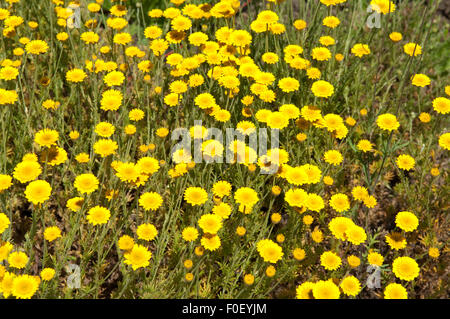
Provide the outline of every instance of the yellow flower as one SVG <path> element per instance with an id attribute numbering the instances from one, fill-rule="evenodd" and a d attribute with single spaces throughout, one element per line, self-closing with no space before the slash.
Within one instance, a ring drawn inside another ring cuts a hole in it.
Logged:
<path id="1" fill-rule="evenodd" d="M 83 153 L 78 154 L 75 156 L 75 160 L 80 163 L 85 163 L 89 162 L 90 159 L 89 154 L 83 152 Z"/>
<path id="2" fill-rule="evenodd" d="M 18 100 L 18 95 L 16 91 L 14 90 L 7 90 L 0 88 L 0 105 L 13 104 Z"/>
<path id="3" fill-rule="evenodd" d="M 450 133 L 444 133 L 439 137 L 439 141 L 438 142 L 441 147 L 447 150 L 450 150 Z"/>
<path id="4" fill-rule="evenodd" d="M 293 251 L 293 255 L 296 260 L 300 261 L 304 259 L 306 255 L 305 250 L 301 248 L 295 248 Z"/>
<path id="5" fill-rule="evenodd" d="M 274 64 L 278 62 L 279 60 L 279 58 L 277 54 L 272 52 L 267 52 L 262 55 L 262 61 L 268 64 Z"/>
<path id="6" fill-rule="evenodd" d="M 439 176 L 440 172 L 438 168 L 436 167 L 434 167 L 430 170 L 430 174 L 433 176 Z"/>
<path id="7" fill-rule="evenodd" d="M 162 138 L 166 137 L 168 135 L 169 131 L 167 128 L 161 127 L 163 128 L 158 128 L 156 131 L 156 135 Z"/>
<path id="8" fill-rule="evenodd" d="M 446 114 L 450 112 L 450 99 L 443 97 L 437 97 L 432 101 L 433 109 L 437 112 L 441 114 Z"/>
<path id="9" fill-rule="evenodd" d="M 8 256 L 10 251 L 13 249 L 13 245 L 11 243 L 7 242 L 4 243 L 4 244 L 0 246 L 0 261 L 6 260 Z"/>
<path id="10" fill-rule="evenodd" d="M 294 26 L 297 30 L 302 30 L 306 28 L 307 26 L 307 22 L 303 20 L 299 19 L 297 20 L 295 20 L 293 24 Z"/>
<path id="11" fill-rule="evenodd" d="M 360 186 L 355 186 L 352 190 L 352 195 L 355 199 L 356 200 L 363 201 L 369 194 L 367 188 Z"/>
<path id="12" fill-rule="evenodd" d="M 185 260 L 183 264 L 186 269 L 188 269 L 192 268 L 193 264 L 192 260 L 188 259 L 186 260 Z"/>
<path id="13" fill-rule="evenodd" d="M 163 31 L 157 26 L 149 26 L 144 30 L 144 34 L 146 38 L 153 39 L 159 38 L 162 35 Z"/>
<path id="14" fill-rule="evenodd" d="M 176 31 L 185 31 L 190 29 L 192 25 L 192 23 L 190 19 L 186 17 L 180 15 L 172 20 L 171 23 L 172 29 Z"/>
<path id="15" fill-rule="evenodd" d="M 36 55 L 42 54 L 47 52 L 49 47 L 45 41 L 39 40 L 32 40 L 26 44 L 25 49 L 27 52 L 28 53 Z"/>
<path id="16" fill-rule="evenodd" d="M 101 6 L 97 3 L 89 3 L 87 7 L 89 11 L 95 13 L 95 12 L 99 12 L 101 8 Z"/>
<path id="17" fill-rule="evenodd" d="M 8 257 L 8 262 L 9 266 L 14 268 L 21 269 L 25 267 L 28 262 L 29 258 L 24 252 L 12 252 Z"/>
<path id="18" fill-rule="evenodd" d="M 403 46 L 404 52 L 410 56 L 416 56 L 421 54 L 422 53 L 422 49 L 421 46 L 415 43 L 408 43 Z"/>
<path id="19" fill-rule="evenodd" d="M 102 137 L 109 137 L 114 133 L 115 129 L 114 125 L 111 124 L 107 122 L 101 122 L 97 124 L 95 128 L 95 132 Z"/>
<path id="20" fill-rule="evenodd" d="M 19 182 L 24 183 L 34 180 L 42 173 L 42 170 L 40 164 L 36 161 L 21 161 L 15 168 L 13 173 L 13 177 L 19 181 Z"/>
<path id="21" fill-rule="evenodd" d="M 221 245 L 221 241 L 219 236 L 217 235 L 213 235 L 205 234 L 201 239 L 201 243 L 204 248 L 211 251 L 217 250 Z"/>
<path id="22" fill-rule="evenodd" d="M 416 74 L 412 76 L 411 81 L 412 84 L 419 87 L 424 87 L 428 85 L 430 85 L 431 81 L 429 77 L 424 74 Z"/>
<path id="23" fill-rule="evenodd" d="M 324 184 L 329 186 L 332 185 L 333 185 L 334 181 L 332 177 L 330 176 L 324 176 L 323 180 Z"/>
<path id="24" fill-rule="evenodd" d="M 152 254 L 147 248 L 141 245 L 137 244 L 135 244 L 131 250 L 127 253 L 124 254 L 125 260 L 124 262 L 129 265 L 131 265 L 133 270 L 137 270 L 137 269 L 145 267 L 149 265 Z"/>
<path id="25" fill-rule="evenodd" d="M 101 139 L 96 142 L 93 144 L 95 154 L 99 154 L 102 157 L 106 157 L 115 153 L 118 147 L 118 143 L 114 141 L 109 139 Z"/>
<path id="26" fill-rule="evenodd" d="M 301 207 L 305 205 L 307 200 L 308 196 L 307 192 L 300 188 L 296 188 L 298 189 L 291 189 L 286 192 L 285 196 L 285 200 L 290 206 L 297 207 Z"/>
<path id="27" fill-rule="evenodd" d="M 59 32 L 61 33 L 57 33 L 56 36 L 57 40 L 61 41 L 62 42 L 68 39 L 69 35 L 65 32 Z"/>
<path id="28" fill-rule="evenodd" d="M 335 270 L 339 268 L 341 264 L 341 258 L 335 253 L 330 251 L 326 251 L 321 255 L 320 260 L 321 265 L 327 270 Z"/>
<path id="29" fill-rule="evenodd" d="M 197 229 L 193 227 L 185 227 L 182 232 L 182 236 L 184 240 L 189 242 L 192 241 L 196 240 L 198 238 L 198 234 L 199 234 Z"/>
<path id="30" fill-rule="evenodd" d="M 143 194 L 142 194 L 139 199 L 139 205 L 145 209 L 146 210 L 156 210 L 162 205 L 163 201 L 162 196 L 155 192 L 147 192 Z"/>
<path id="31" fill-rule="evenodd" d="M 87 75 L 83 70 L 79 69 L 73 69 L 66 72 L 66 80 L 70 82 L 77 83 L 81 83 L 87 76 Z"/>
<path id="32" fill-rule="evenodd" d="M 199 205 L 203 205 L 208 199 L 208 195 L 206 191 L 203 188 L 199 187 L 189 187 L 185 190 L 184 195 L 184 199 L 185 199 L 187 203 L 191 204 L 193 206 Z"/>
<path id="33" fill-rule="evenodd" d="M 348 295 L 349 296 L 356 296 L 361 290 L 361 285 L 359 281 L 356 277 L 352 276 L 347 276 L 341 281 L 340 286 L 344 294 Z"/>
<path id="34" fill-rule="evenodd" d="M 381 129 L 390 131 L 397 130 L 400 125 L 395 115 L 388 113 L 384 114 L 382 114 L 378 116 L 377 121 L 376 119 L 377 124 Z"/>
<path id="35" fill-rule="evenodd" d="M 251 188 L 247 187 L 242 187 L 238 189 L 237 189 L 234 196 L 236 203 L 243 205 L 247 207 L 253 207 L 259 200 L 259 198 L 257 192 Z"/>
<path id="36" fill-rule="evenodd" d="M 325 47 L 316 47 L 318 48 L 313 48 L 311 54 L 312 58 L 318 61 L 328 61 L 331 57 L 331 53 L 329 49 Z"/>
<path id="37" fill-rule="evenodd" d="M 59 138 L 59 133 L 55 130 L 48 129 L 44 129 L 39 131 L 35 134 L 35 138 L 34 141 L 41 146 L 50 147 L 51 145 L 55 145 Z"/>
<path id="38" fill-rule="evenodd" d="M 219 197 L 221 198 L 225 196 L 229 196 L 231 191 L 231 185 L 229 182 L 225 181 L 217 181 L 213 186 L 212 191 L 214 195 Z"/>
<path id="39" fill-rule="evenodd" d="M 236 30 L 232 32 L 230 36 L 230 40 L 231 44 L 237 47 L 244 47 L 252 43 L 252 36 L 247 31 L 243 30 Z"/>
<path id="40" fill-rule="evenodd" d="M 282 234 L 278 234 L 276 237 L 276 241 L 280 243 L 283 243 L 285 239 L 285 236 Z"/>
<path id="41" fill-rule="evenodd" d="M 121 181 L 126 182 L 133 183 L 131 182 L 136 182 L 139 177 L 141 173 L 139 166 L 133 163 L 122 163 L 116 167 L 116 176 L 120 178 Z"/>
<path id="42" fill-rule="evenodd" d="M 401 280 L 410 281 L 414 280 L 419 274 L 420 270 L 419 266 L 415 260 L 409 257 L 397 257 L 393 262 L 392 266 L 392 270 L 395 276 Z"/>
<path id="43" fill-rule="evenodd" d="M 132 41 L 132 38 L 130 34 L 126 32 L 121 32 L 123 33 L 118 33 L 114 35 L 113 42 L 120 45 L 125 45 Z"/>
<path id="44" fill-rule="evenodd" d="M 230 215 L 232 210 L 231 206 L 229 204 L 221 202 L 217 205 L 213 207 L 212 212 L 216 215 L 223 219 L 225 219 L 229 218 Z"/>
<path id="45" fill-rule="evenodd" d="M 12 67 L 8 66 L 0 69 L 0 79 L 7 80 L 14 80 L 18 76 L 19 72 L 15 67 Z"/>
<path id="46" fill-rule="evenodd" d="M 360 264 L 360 260 L 357 256 L 351 255 L 347 257 L 347 261 L 350 267 L 355 268 L 359 266 Z"/>
<path id="47" fill-rule="evenodd" d="M 341 153 L 339 151 L 335 150 L 330 150 L 324 153 L 324 160 L 329 164 L 336 166 L 342 163 L 343 159 L 343 157 Z"/>
<path id="48" fill-rule="evenodd" d="M 401 33 L 397 32 L 393 32 L 389 34 L 389 38 L 394 42 L 398 42 L 399 41 L 403 39 L 401 38 L 403 38 Z"/>
<path id="49" fill-rule="evenodd" d="M 44 233 L 44 237 L 47 241 L 51 242 L 55 240 L 56 239 L 61 237 L 61 231 L 57 226 L 53 226 L 45 229 Z"/>
<path id="50" fill-rule="evenodd" d="M 395 283 L 389 283 L 391 284 L 387 285 L 384 291 L 384 299 L 407 299 L 407 291 L 402 285 Z"/>
<path id="51" fill-rule="evenodd" d="M 251 274 L 246 274 L 243 279 L 245 284 L 247 285 L 251 285 L 253 284 L 255 279 L 253 275 Z"/>
<path id="52" fill-rule="evenodd" d="M 381 13 L 386 14 L 394 12 L 396 8 L 395 4 L 392 1 L 388 0 L 372 0 L 370 4 L 371 4 L 371 8 L 378 13 Z"/>
<path id="53" fill-rule="evenodd" d="M 123 73 L 119 71 L 112 71 L 105 75 L 103 79 L 103 80 L 106 85 L 110 87 L 113 86 L 120 86 L 123 82 L 125 79 L 125 77 Z"/>
<path id="54" fill-rule="evenodd" d="M 373 150 L 373 145 L 369 140 L 363 139 L 359 141 L 357 145 L 357 149 L 365 153 Z"/>
<path id="55" fill-rule="evenodd" d="M 152 157 L 142 157 L 142 158 L 138 160 L 136 164 L 139 168 L 142 173 L 150 175 L 153 174 L 158 171 L 160 167 L 159 164 L 158 160 Z"/>
<path id="56" fill-rule="evenodd" d="M 194 274 L 190 273 L 188 273 L 185 275 L 185 279 L 189 282 L 193 280 L 194 278 Z"/>
<path id="57" fill-rule="evenodd" d="M 342 240 L 346 240 L 347 239 L 346 235 L 346 231 L 351 227 L 355 225 L 354 224 L 352 220 L 346 217 L 334 217 L 330 222 L 328 226 L 333 235 L 338 239 Z"/>
<path id="58" fill-rule="evenodd" d="M 84 202 L 84 198 L 80 197 L 75 197 L 70 199 L 69 199 L 66 204 L 66 207 L 70 209 L 71 211 L 76 212 L 80 210 Z"/>
<path id="59" fill-rule="evenodd" d="M 313 289 L 315 285 L 314 283 L 310 282 L 304 282 L 296 288 L 296 299 L 313 299 Z"/>
<path id="60" fill-rule="evenodd" d="M 409 232 L 413 231 L 418 228 L 419 223 L 418 219 L 413 213 L 406 211 L 401 211 L 396 215 L 395 222 L 398 227 L 403 230 L 407 232 Z"/>
<path id="61" fill-rule="evenodd" d="M 0 213 L 0 234 L 1 234 L 9 227 L 10 223 L 10 221 L 7 215 L 3 213 Z"/>
<path id="62" fill-rule="evenodd" d="M 422 112 L 421 114 L 420 112 L 419 119 L 422 123 L 426 123 L 430 122 L 431 118 L 430 114 L 425 112 Z"/>
<path id="63" fill-rule="evenodd" d="M 42 280 L 47 281 L 51 280 L 54 276 L 55 274 L 55 270 L 51 268 L 44 268 L 40 273 Z"/>
<path id="64" fill-rule="evenodd" d="M 385 236 L 386 241 L 391 248 L 397 250 L 405 248 L 407 244 L 406 240 L 402 235 L 402 234 L 397 232 L 393 232 Z"/>
<path id="65" fill-rule="evenodd" d="M 82 174 L 76 177 L 74 182 L 74 186 L 79 192 L 89 194 L 98 189 L 99 181 L 95 175 L 88 173 L 86 174 Z"/>
<path id="66" fill-rule="evenodd" d="M 133 238 L 127 235 L 124 235 L 120 237 L 118 241 L 118 245 L 119 249 L 123 250 L 127 250 L 127 251 L 132 249 L 135 243 Z"/>
<path id="67" fill-rule="evenodd" d="M 91 224 L 95 226 L 96 225 L 103 224 L 107 223 L 111 215 L 110 211 L 106 208 L 98 205 L 88 210 L 87 219 Z"/>
<path id="68" fill-rule="evenodd" d="M 271 277 L 275 276 L 276 272 L 276 270 L 274 266 L 270 265 L 266 268 L 265 274 L 266 272 L 266 276 Z"/>
<path id="69" fill-rule="evenodd" d="M 102 98 L 100 102 L 101 106 L 100 108 L 103 110 L 108 111 L 114 111 L 118 109 L 121 105 L 122 104 L 123 96 L 121 92 L 117 90 L 111 89 L 110 90 L 104 91 L 102 94 Z M 131 113 L 133 110 L 129 112 Z"/>
<path id="70" fill-rule="evenodd" d="M 324 46 L 328 46 L 336 44 L 335 43 L 335 39 L 333 37 L 329 36 L 322 36 L 319 38 L 319 42 Z"/>
<path id="71" fill-rule="evenodd" d="M 396 160 L 397 165 L 400 169 L 409 171 L 410 170 L 414 168 L 415 162 L 414 158 L 408 155 L 402 154 L 403 155 L 399 155 Z"/>
<path id="72" fill-rule="evenodd" d="M 334 94 L 334 89 L 333 85 L 326 81 L 321 80 L 317 80 L 319 81 L 314 82 L 311 88 L 311 90 L 316 97 L 322 97 L 327 98 Z"/>
<path id="73" fill-rule="evenodd" d="M 267 239 L 263 239 L 265 240 L 261 240 L 256 244 L 257 250 L 265 262 L 275 263 L 280 260 L 282 259 L 283 255 L 282 248 L 277 244 L 271 240 Z"/>
<path id="74" fill-rule="evenodd" d="M 298 81 L 299 80 L 297 80 L 293 78 L 287 77 L 279 80 L 278 85 L 278 86 L 283 92 L 287 93 L 297 91 L 300 85 Z"/>
<path id="75" fill-rule="evenodd" d="M 369 265 L 377 266 L 381 267 L 383 263 L 384 259 L 384 257 L 378 253 L 376 252 L 369 252 L 368 257 L 367 256 Z"/>
<path id="76" fill-rule="evenodd" d="M 52 189 L 49 183 L 43 180 L 38 180 L 31 182 L 26 188 L 24 193 L 25 193 L 26 198 L 31 202 L 36 205 L 41 204 L 50 198 L 51 193 Z"/>
<path id="77" fill-rule="evenodd" d="M 440 254 L 439 249 L 435 247 L 430 247 L 428 253 L 430 257 L 434 258 L 438 258 Z"/>
<path id="78" fill-rule="evenodd" d="M 369 46 L 365 44 L 356 44 L 352 47 L 351 51 L 354 55 L 360 58 L 365 55 L 369 55 L 371 52 Z"/>
<path id="79" fill-rule="evenodd" d="M 142 240 L 150 241 L 154 239 L 157 236 L 158 232 L 155 226 L 151 224 L 147 223 L 146 224 L 142 224 L 138 226 L 136 233 L 137 233 L 139 239 L 144 239 Z"/>
<path id="80" fill-rule="evenodd" d="M 238 226 L 236 229 L 236 234 L 241 237 L 245 235 L 246 231 L 245 227 L 241 226 Z"/>
<path id="81" fill-rule="evenodd" d="M 366 241 L 367 237 L 365 230 L 361 226 L 351 225 L 345 232 L 348 241 L 355 245 L 359 245 L 364 242 Z"/>
<path id="82" fill-rule="evenodd" d="M 340 292 L 338 286 L 333 283 L 332 281 L 328 280 L 329 281 L 325 281 L 319 280 L 321 281 L 316 282 L 312 290 L 314 298 L 317 299 L 339 299 L 340 295 Z"/>
<path id="83" fill-rule="evenodd" d="M 309 193 L 307 196 L 305 203 L 307 209 L 311 211 L 320 212 L 325 206 L 324 202 L 321 196 L 313 193 Z M 310 225 L 312 223 L 312 219 L 311 221 Z"/>
<path id="84" fill-rule="evenodd" d="M 363 202 L 366 207 L 371 208 L 375 207 L 377 205 L 377 201 L 375 197 L 371 195 L 369 195 L 363 199 Z"/>
<path id="85" fill-rule="evenodd" d="M 348 198 L 347 195 L 343 194 L 335 194 L 330 198 L 329 203 L 332 208 L 338 212 L 342 212 L 347 211 L 350 207 L 350 203 Z"/>
<path id="86" fill-rule="evenodd" d="M 340 20 L 337 17 L 333 16 L 328 16 L 323 19 L 323 25 L 328 27 L 331 28 L 335 28 L 340 24 Z"/>
<path id="87" fill-rule="evenodd" d="M 35 294 L 38 289 L 40 281 L 39 277 L 30 276 L 31 275 L 24 275 L 20 275 L 14 278 L 12 284 L 12 295 L 19 299 L 29 299 Z"/>
<path id="88" fill-rule="evenodd" d="M 281 218 L 281 214 L 277 213 L 273 213 L 273 215 L 272 213 L 270 217 L 272 222 L 272 223 L 276 224 L 280 222 L 282 217 Z"/>
<path id="89" fill-rule="evenodd" d="M 0 193 L 5 190 L 9 188 L 12 184 L 12 180 L 11 176 L 4 174 L 0 174 Z"/>
<path id="90" fill-rule="evenodd" d="M 131 109 L 128 115 L 130 120 L 133 121 L 139 121 L 143 119 L 145 114 L 144 113 L 142 110 L 138 109 Z"/>
<path id="91" fill-rule="evenodd" d="M 319 69 L 314 67 L 311 67 L 306 70 L 306 71 L 308 78 L 311 79 L 315 80 L 320 78 L 321 77 L 321 73 Z"/>
<path id="92" fill-rule="evenodd" d="M 289 117 L 287 117 L 284 113 L 277 111 L 275 112 L 270 113 L 267 119 L 267 124 L 270 128 L 275 129 L 282 129 L 288 126 L 289 122 Z"/>
<path id="93" fill-rule="evenodd" d="M 84 32 L 80 35 L 81 41 L 82 39 L 85 43 L 90 44 L 97 43 L 99 40 L 99 35 L 94 32 L 90 31 L 86 32 Z"/>

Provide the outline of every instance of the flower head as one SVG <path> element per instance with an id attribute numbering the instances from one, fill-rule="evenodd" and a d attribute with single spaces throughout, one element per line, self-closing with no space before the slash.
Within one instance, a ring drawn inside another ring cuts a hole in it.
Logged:
<path id="1" fill-rule="evenodd" d="M 35 205 L 44 203 L 44 202 L 50 198 L 50 196 L 52 189 L 49 183 L 43 180 L 38 180 L 31 182 L 26 188 L 24 193 L 25 193 L 26 198 Z"/>

